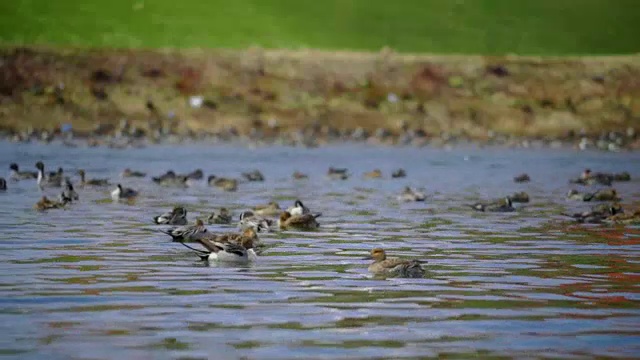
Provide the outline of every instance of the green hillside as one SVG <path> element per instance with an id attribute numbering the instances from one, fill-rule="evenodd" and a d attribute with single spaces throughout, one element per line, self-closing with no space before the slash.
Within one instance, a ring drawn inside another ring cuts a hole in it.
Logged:
<path id="1" fill-rule="evenodd" d="M 92 47 L 174 47 L 178 48 L 211 47 L 240 48 L 255 45 L 271 48 L 306 48 L 376 50 L 388 46 L 403 52 L 564 55 L 569 54 L 615 54 L 640 52 L 640 1 L 636 0 L 324 0 L 184 0 L 180 1 L 160 0 L 12 0 L 0 2 L 0 43 L 31 45 L 35 44 Z"/>

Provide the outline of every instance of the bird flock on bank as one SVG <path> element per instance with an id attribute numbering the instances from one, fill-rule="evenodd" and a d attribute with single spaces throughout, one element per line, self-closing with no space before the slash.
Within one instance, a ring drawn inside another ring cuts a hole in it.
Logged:
<path id="1" fill-rule="evenodd" d="M 208 230 L 206 224 L 233 224 L 233 216 L 228 209 L 222 208 L 204 218 L 197 218 L 193 224 L 188 221 L 186 208 L 178 206 L 153 218 L 154 224 L 172 226 L 167 229 L 159 230 L 198 255 L 204 261 L 247 263 L 257 260 L 264 245 L 258 234 L 275 230 L 294 230 L 305 231 L 317 229 L 320 225 L 318 219 L 322 213 L 312 211 L 297 199 L 293 205 L 285 209 L 273 201 L 240 213 L 238 225 L 240 232 L 214 233 Z M 561 214 L 581 223 L 592 223 L 625 224 L 640 223 L 640 209 L 633 211 L 623 211 L 617 191 L 611 187 L 614 182 L 631 181 L 629 172 L 616 173 L 595 173 L 586 168 L 578 178 L 570 179 L 569 183 L 583 186 L 600 185 L 609 187 L 590 192 L 571 189 L 566 196 L 568 201 L 599 202 L 588 211 L 571 214 Z M 63 209 L 80 198 L 69 176 L 60 168 L 52 172 L 46 172 L 43 162 L 39 161 L 35 164 L 36 171 L 21 171 L 16 163 L 10 164 L 10 181 L 35 180 L 42 191 L 48 188 L 59 189 L 59 195 L 56 200 L 44 196 L 33 206 L 37 210 Z M 387 257 L 385 249 L 375 248 L 366 259 L 373 260 L 368 269 L 372 274 L 392 277 L 423 277 L 425 272 L 421 261 Z M 137 190 L 125 187 L 118 183 L 114 185 L 107 179 L 88 179 L 84 170 L 77 170 L 79 181 L 76 185 L 82 188 L 90 187 L 101 188 L 115 187 L 110 193 L 113 201 L 132 201 L 140 195 Z M 526 192 L 518 192 L 497 200 L 468 204 L 471 209 L 481 212 L 515 212 L 514 203 L 526 203 L 531 200 Z M 151 179 L 158 185 L 168 187 L 188 187 L 205 178 L 201 168 L 186 174 L 177 174 L 170 170 Z M 224 191 L 236 191 L 239 183 L 237 179 L 212 176 L 207 177 L 208 185 Z M 417 202 L 426 200 L 426 194 L 406 186 L 396 199 L 402 202 Z M 327 172 L 327 177 L 334 180 L 345 180 L 351 175 L 347 169 L 330 167 Z M 252 182 L 265 180 L 260 170 L 242 173 L 244 180 Z M 126 168 L 121 174 L 122 178 L 144 178 L 148 174 Z M 362 175 L 366 178 L 374 179 L 383 177 L 382 171 L 375 169 Z M 529 174 L 521 174 L 512 179 L 517 183 L 525 183 L 531 181 Z M 398 169 L 391 174 L 392 178 L 406 178 L 406 170 Z M 307 179 L 308 175 L 295 171 L 291 176 L 295 179 Z M 0 177 L 0 191 L 7 191 L 7 181 Z M 195 248 L 193 244 L 199 244 L 203 249 Z"/>

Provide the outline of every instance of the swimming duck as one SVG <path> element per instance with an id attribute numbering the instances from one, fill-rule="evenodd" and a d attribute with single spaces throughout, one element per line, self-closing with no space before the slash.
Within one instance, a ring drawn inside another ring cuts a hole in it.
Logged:
<path id="1" fill-rule="evenodd" d="M 530 200 L 528 193 L 524 192 L 517 192 L 511 195 L 510 197 L 512 201 L 512 202 L 519 203 L 528 203 Z"/>
<path id="2" fill-rule="evenodd" d="M 59 168 L 58 172 L 50 174 L 47 174 L 44 169 L 44 164 L 40 161 L 36 162 L 36 167 L 38 170 L 37 181 L 39 188 L 50 187 L 62 187 L 63 173 L 62 168 Z"/>
<path id="3" fill-rule="evenodd" d="M 366 172 L 362 175 L 366 178 L 373 179 L 382 178 L 382 171 L 379 169 L 374 169 L 374 170 L 367 172 Z"/>
<path id="4" fill-rule="evenodd" d="M 624 172 L 613 174 L 613 179 L 614 181 L 623 182 L 630 181 L 631 179 L 631 177 L 629 173 L 625 171 Z"/>
<path id="5" fill-rule="evenodd" d="M 67 178 L 66 177 L 65 182 L 64 189 L 62 193 L 62 200 L 66 199 L 68 202 L 77 201 L 79 200 L 79 196 L 77 192 L 75 191 L 73 186 L 69 179 Z"/>
<path id="6" fill-rule="evenodd" d="M 346 180 L 349 176 L 346 168 L 337 168 L 329 167 L 327 174 L 327 175 L 330 179 L 337 180 Z"/>
<path id="7" fill-rule="evenodd" d="M 222 190 L 232 192 L 237 190 L 237 180 L 235 179 L 223 178 L 219 178 L 213 175 L 209 176 L 208 181 L 209 186 L 214 186 Z"/>
<path id="8" fill-rule="evenodd" d="M 38 173 L 37 172 L 25 171 L 20 171 L 18 165 L 19 164 L 13 163 L 11 164 L 10 165 L 10 179 L 15 180 L 37 179 L 38 175 Z"/>
<path id="9" fill-rule="evenodd" d="M 597 201 L 618 201 L 622 199 L 618 197 L 616 189 L 609 188 L 607 189 L 601 189 L 592 194 L 590 200 Z"/>
<path id="10" fill-rule="evenodd" d="M 0 191 L 6 191 L 7 189 L 7 183 L 5 179 L 1 177 L 0 178 Z"/>
<path id="11" fill-rule="evenodd" d="M 209 232 L 198 237 L 197 240 L 200 243 L 206 248 L 211 251 L 212 249 L 208 244 L 213 241 L 224 243 L 231 243 L 240 245 L 247 249 L 255 249 L 262 245 L 259 240 L 257 232 L 252 228 L 248 228 L 239 233 L 230 233 L 216 234 Z"/>
<path id="12" fill-rule="evenodd" d="M 257 216 L 251 211 L 245 211 L 240 214 L 239 228 L 243 229 L 252 228 L 258 232 L 269 232 L 273 224 L 273 220 L 264 218 Z"/>
<path id="13" fill-rule="evenodd" d="M 208 233 L 208 231 L 201 219 L 197 219 L 195 224 L 191 225 L 186 225 L 172 228 L 168 230 L 162 230 L 160 231 L 172 237 L 173 241 L 195 241 L 201 236 Z"/>
<path id="14" fill-rule="evenodd" d="M 627 213 L 619 213 L 612 215 L 607 216 L 607 217 L 601 221 L 608 224 L 640 224 L 640 209 Z"/>
<path id="15" fill-rule="evenodd" d="M 293 216 L 303 215 L 311 213 L 310 209 L 305 206 L 298 198 L 294 203 L 294 205 L 288 208 L 287 211 Z M 320 214 L 317 215 L 320 216 Z"/>
<path id="16" fill-rule="evenodd" d="M 297 171 L 295 171 L 292 175 L 293 178 L 298 180 L 303 179 L 307 179 L 308 177 L 309 176 L 301 172 Z"/>
<path id="17" fill-rule="evenodd" d="M 187 210 L 183 207 L 174 207 L 172 210 L 159 216 L 154 217 L 153 220 L 155 224 L 178 225 L 185 225 L 188 223 L 187 218 Z"/>
<path id="18" fill-rule="evenodd" d="M 138 171 L 134 171 L 129 168 L 127 168 L 122 172 L 121 177 L 125 178 L 132 177 L 142 178 L 146 177 L 146 173 Z"/>
<path id="19" fill-rule="evenodd" d="M 402 178 L 406 177 L 406 172 L 404 169 L 400 168 L 401 169 L 398 169 L 393 172 L 392 173 L 392 178 Z"/>
<path id="20" fill-rule="evenodd" d="M 183 245 L 195 251 L 203 261 L 214 261 L 227 263 L 246 264 L 257 260 L 257 255 L 253 249 L 247 249 L 240 245 L 233 243 L 229 243 L 213 241 L 209 241 L 206 246 L 210 251 L 205 251 L 194 249 L 183 243 Z"/>
<path id="21" fill-rule="evenodd" d="M 600 223 L 608 217 L 623 213 L 623 210 L 620 204 L 616 203 L 612 204 L 602 204 L 595 206 L 589 211 L 578 213 L 571 214 L 563 213 L 561 214 L 565 216 L 571 217 L 580 223 L 587 223 L 596 224 Z"/>
<path id="22" fill-rule="evenodd" d="M 202 170 L 201 169 L 197 169 L 191 172 L 183 176 L 188 180 L 200 180 L 204 178 L 204 174 Z"/>
<path id="23" fill-rule="evenodd" d="M 111 196 L 114 201 L 132 199 L 138 196 L 139 192 L 130 188 L 124 188 L 121 184 L 117 184 L 117 187 L 111 192 Z"/>
<path id="24" fill-rule="evenodd" d="M 59 202 L 50 200 L 45 196 L 43 196 L 34 206 L 35 209 L 39 211 L 44 211 L 50 209 L 55 209 L 62 208 L 68 203 L 64 201 Z"/>
<path id="25" fill-rule="evenodd" d="M 510 197 L 506 197 L 504 200 L 500 200 L 493 202 L 489 203 L 485 203 L 479 202 L 469 206 L 473 208 L 474 210 L 484 212 L 512 212 L 516 210 L 513 206 L 512 200 Z"/>
<path id="26" fill-rule="evenodd" d="M 367 260 L 374 260 L 372 264 L 369 265 L 368 270 L 371 273 L 378 275 L 396 277 L 419 278 L 424 277 L 425 272 L 418 260 L 408 260 L 397 258 L 389 258 L 387 257 L 384 249 L 376 248 L 371 251 L 370 256 L 366 257 Z"/>
<path id="27" fill-rule="evenodd" d="M 247 181 L 254 182 L 259 182 L 264 181 L 264 177 L 262 173 L 258 170 L 254 170 L 246 173 L 242 173 L 242 175 Z"/>
<path id="28" fill-rule="evenodd" d="M 410 202 L 424 201 L 426 199 L 426 195 L 423 193 L 412 189 L 408 186 L 406 186 L 403 191 L 397 198 L 399 201 Z"/>
<path id="29" fill-rule="evenodd" d="M 85 170 L 81 169 L 77 172 L 80 177 L 80 185 L 83 186 L 106 186 L 110 185 L 109 181 L 106 179 L 92 179 L 86 180 L 86 175 Z"/>
<path id="30" fill-rule="evenodd" d="M 278 203 L 274 201 L 272 201 L 267 204 L 263 205 L 258 205 L 254 207 L 253 207 L 252 211 L 255 215 L 264 216 L 270 216 L 277 215 L 282 211 Z"/>
<path id="31" fill-rule="evenodd" d="M 579 201 L 589 201 L 591 198 L 592 194 L 584 193 L 578 191 L 574 189 L 571 189 L 567 194 L 567 198 L 568 200 Z"/>
<path id="32" fill-rule="evenodd" d="M 309 230 L 318 228 L 319 224 L 316 219 L 322 214 L 315 214 L 293 215 L 287 211 L 282 212 L 278 221 L 278 227 L 281 229 L 288 229 Z"/>
<path id="33" fill-rule="evenodd" d="M 162 186 L 188 187 L 187 181 L 189 179 L 183 175 L 176 175 L 176 173 L 169 169 L 165 174 L 152 178 L 152 181 Z"/>
<path id="34" fill-rule="evenodd" d="M 589 185 L 598 184 L 608 186 L 612 184 L 613 177 L 611 174 L 601 173 L 594 173 L 589 169 L 585 169 L 582 173 L 579 178 L 570 180 L 570 183 L 573 183 L 583 185 Z"/>
<path id="35" fill-rule="evenodd" d="M 232 216 L 230 212 L 227 208 L 220 208 L 219 212 L 214 212 L 209 215 L 206 219 L 208 224 L 230 224 L 232 221 Z"/>
<path id="36" fill-rule="evenodd" d="M 514 182 L 518 183 L 522 183 L 529 182 L 530 180 L 530 178 L 528 174 L 524 173 L 514 177 Z"/>

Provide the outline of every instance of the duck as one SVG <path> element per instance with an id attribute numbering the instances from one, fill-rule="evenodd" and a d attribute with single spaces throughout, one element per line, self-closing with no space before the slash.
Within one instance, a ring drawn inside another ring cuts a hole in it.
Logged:
<path id="1" fill-rule="evenodd" d="M 188 223 L 187 218 L 187 210 L 183 207 L 178 206 L 173 208 L 172 210 L 161 215 L 154 217 L 153 220 L 155 224 L 172 225 L 185 225 Z"/>
<path id="2" fill-rule="evenodd" d="M 183 176 L 188 180 L 201 180 L 205 177 L 204 176 L 203 170 L 199 169 L 197 169 Z"/>
<path id="3" fill-rule="evenodd" d="M 46 174 L 43 162 L 39 161 L 36 163 L 36 167 L 38 170 L 37 181 L 39 188 L 50 187 L 61 187 L 63 178 L 62 175 L 63 173 L 62 168 L 59 168 L 58 172 L 54 173 Z"/>
<path id="4" fill-rule="evenodd" d="M 38 173 L 37 172 L 27 171 L 20 171 L 17 163 L 11 163 L 10 166 L 10 174 L 9 178 L 15 181 L 20 180 L 37 179 L 38 175 Z"/>
<path id="5" fill-rule="evenodd" d="M 530 200 L 530 198 L 527 192 L 521 191 L 523 192 L 517 192 L 511 195 L 510 197 L 512 201 L 512 202 L 519 203 L 528 203 Z"/>
<path id="6" fill-rule="evenodd" d="M 474 210 L 484 212 L 511 212 L 515 211 L 511 197 L 508 196 L 502 200 L 499 200 L 494 202 L 486 203 L 480 202 L 470 205 Z"/>
<path id="7" fill-rule="evenodd" d="M 344 180 L 348 179 L 349 176 L 346 168 L 337 168 L 329 167 L 327 174 L 328 177 L 333 180 Z"/>
<path id="8" fill-rule="evenodd" d="M 223 207 L 217 212 L 213 212 L 207 216 L 206 220 L 208 224 L 230 224 L 232 221 L 232 217 L 231 213 L 228 209 Z"/>
<path id="9" fill-rule="evenodd" d="M 252 211 L 255 215 L 264 216 L 272 216 L 277 215 L 282 211 L 278 203 L 274 201 L 272 201 L 267 204 L 263 205 L 260 205 L 253 207 Z"/>
<path id="10" fill-rule="evenodd" d="M 293 179 L 300 180 L 304 179 L 308 179 L 308 175 L 298 171 L 294 171 L 294 173 L 292 175 Z"/>
<path id="11" fill-rule="evenodd" d="M 629 172 L 624 171 L 624 172 L 613 174 L 613 180 L 619 182 L 624 182 L 629 181 L 631 180 L 631 176 Z"/>
<path id="12" fill-rule="evenodd" d="M 0 177 L 0 191 L 6 191 L 7 189 L 7 184 L 6 180 L 2 177 Z"/>
<path id="13" fill-rule="evenodd" d="M 425 201 L 426 197 L 427 196 L 423 193 L 412 189 L 408 186 L 406 186 L 403 190 L 403 192 L 397 197 L 399 201 L 408 202 L 414 202 Z"/>
<path id="14" fill-rule="evenodd" d="M 604 173 L 593 173 L 590 169 L 586 168 L 582 173 L 579 178 L 570 180 L 570 183 L 573 183 L 583 185 L 589 185 L 598 184 L 607 186 L 611 186 L 613 179 L 613 175 Z"/>
<path id="15" fill-rule="evenodd" d="M 35 209 L 39 211 L 45 211 L 45 210 L 62 208 L 68 203 L 64 201 L 57 202 L 59 201 L 54 201 L 49 199 L 45 196 L 42 196 L 42 197 L 34 206 Z"/>
<path id="16" fill-rule="evenodd" d="M 406 172 L 404 169 L 400 168 L 392 172 L 391 176 L 393 177 L 391 178 L 402 178 L 406 177 Z"/>
<path id="17" fill-rule="evenodd" d="M 374 170 L 367 172 L 366 172 L 362 175 L 366 178 L 373 179 L 377 179 L 382 178 L 382 171 L 379 169 L 374 169 Z"/>
<path id="18" fill-rule="evenodd" d="M 244 229 L 251 228 L 258 232 L 269 232 L 273 224 L 273 220 L 264 218 L 256 215 L 251 211 L 245 211 L 240 214 L 239 221 L 239 227 L 244 230 Z"/>
<path id="19" fill-rule="evenodd" d="M 108 180 L 109 179 L 91 179 L 87 180 L 86 178 L 86 174 L 85 170 L 81 169 L 77 171 L 77 172 L 80 177 L 80 185 L 83 186 L 109 186 L 110 184 Z"/>
<path id="20" fill-rule="evenodd" d="M 64 189 L 62 193 L 62 199 L 66 199 L 69 202 L 78 201 L 79 197 L 78 193 L 74 190 L 74 188 L 72 184 L 68 178 L 66 178 L 65 181 Z"/>
<path id="21" fill-rule="evenodd" d="M 185 225 L 177 227 L 172 228 L 168 230 L 160 230 L 161 232 L 166 234 L 172 237 L 173 241 L 177 241 L 181 242 L 186 241 L 195 241 L 201 236 L 208 233 L 208 231 L 201 219 L 197 219 L 195 224 L 189 225 Z"/>
<path id="22" fill-rule="evenodd" d="M 529 175 L 525 173 L 522 173 L 522 174 L 515 176 L 513 180 L 517 183 L 523 183 L 530 182 L 530 180 L 531 180 Z"/>
<path id="23" fill-rule="evenodd" d="M 616 190 L 612 188 L 608 188 L 606 189 L 601 189 L 592 194 L 591 195 L 590 200 L 599 201 L 620 201 L 621 199 L 618 195 Z"/>
<path id="24" fill-rule="evenodd" d="M 566 197 L 568 200 L 579 201 L 589 201 L 591 198 L 592 194 L 591 194 L 580 192 L 574 189 L 570 189 Z"/>
<path id="25" fill-rule="evenodd" d="M 168 187 L 172 186 L 177 187 L 188 187 L 188 182 L 187 184 L 188 178 L 183 175 L 177 175 L 174 171 L 170 170 L 165 173 L 165 174 L 152 178 L 153 182 L 162 186 L 166 186 Z"/>
<path id="26" fill-rule="evenodd" d="M 376 248 L 371 251 L 370 255 L 364 259 L 374 261 L 369 265 L 368 270 L 371 274 L 377 275 L 395 277 L 418 278 L 424 278 L 425 272 L 418 260 L 407 260 L 394 257 L 387 257 L 384 249 L 380 248 Z"/>
<path id="27" fill-rule="evenodd" d="M 310 209 L 305 206 L 298 198 L 294 203 L 294 205 L 288 208 L 287 211 L 293 216 L 303 215 L 311 213 Z"/>
<path id="28" fill-rule="evenodd" d="M 254 170 L 246 173 L 242 173 L 242 175 L 247 181 L 254 182 L 260 182 L 264 181 L 264 177 L 262 173 L 258 170 Z"/>
<path id="29" fill-rule="evenodd" d="M 213 175 L 209 176 L 208 181 L 209 186 L 214 186 L 222 190 L 230 192 L 233 192 L 237 190 L 237 185 L 238 183 L 236 179 L 223 178 L 219 178 Z"/>
<path id="30" fill-rule="evenodd" d="M 239 233 L 230 233 L 216 234 L 209 232 L 198 237 L 196 241 L 200 243 L 209 250 L 213 250 L 207 245 L 212 241 L 224 243 L 232 243 L 243 246 L 246 249 L 256 249 L 262 245 L 255 229 L 251 228 L 248 228 Z"/>
<path id="31" fill-rule="evenodd" d="M 640 224 L 640 209 L 627 213 L 618 213 L 613 215 L 609 215 L 601 221 L 608 224 Z"/>
<path id="32" fill-rule="evenodd" d="M 117 184 L 117 187 L 111 192 L 111 196 L 114 201 L 132 199 L 138 196 L 139 192 L 135 190 L 130 188 L 124 188 L 121 184 Z"/>
<path id="33" fill-rule="evenodd" d="M 201 260 L 206 261 L 211 261 L 236 264 L 247 264 L 257 260 L 257 255 L 253 249 L 247 249 L 241 245 L 233 243 L 213 241 L 207 241 L 205 247 L 209 250 L 206 251 L 195 249 L 183 243 L 182 244 L 197 253 Z"/>
<path id="34" fill-rule="evenodd" d="M 278 222 L 278 227 L 281 229 L 287 229 L 310 230 L 315 229 L 319 227 L 319 224 L 316 219 L 322 214 L 315 214 L 293 215 L 287 211 L 281 213 Z"/>
<path id="35" fill-rule="evenodd" d="M 127 178 L 131 177 L 142 178 L 146 177 L 147 174 L 143 172 L 138 171 L 134 171 L 129 168 L 125 168 L 121 175 L 122 178 Z"/>
<path id="36" fill-rule="evenodd" d="M 569 214 L 567 213 L 560 213 L 564 216 L 571 217 L 579 223 L 584 223 L 597 224 L 601 223 L 607 218 L 615 215 L 624 213 L 621 205 L 617 203 L 611 204 L 602 204 L 592 207 L 590 211 L 585 211 L 585 212 Z"/>

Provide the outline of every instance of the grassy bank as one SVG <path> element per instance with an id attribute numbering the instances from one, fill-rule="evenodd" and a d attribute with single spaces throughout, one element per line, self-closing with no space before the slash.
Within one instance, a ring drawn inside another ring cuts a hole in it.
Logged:
<path id="1" fill-rule="evenodd" d="M 518 54 L 553 55 L 578 54 L 626 54 L 639 52 L 640 22 L 636 21 L 640 6 L 637 0 L 537 0 L 533 1 L 493 0 L 458 1 L 448 0 L 407 0 L 396 2 L 385 0 L 274 0 L 270 1 L 256 0 L 213 1 L 183 0 L 178 3 L 167 0 L 115 0 L 111 1 L 89 0 L 80 2 L 71 0 L 14 0 L 0 2 L 0 43 L 19 45 L 43 45 L 132 48 L 221 48 L 244 48 L 255 45 L 268 48 L 309 48 L 377 51 L 386 46 L 401 52 L 419 53 Z"/>
<path id="2" fill-rule="evenodd" d="M 304 129 L 351 130 L 361 127 L 370 133 L 383 129 L 397 134 L 403 129 L 413 129 L 436 135 L 446 133 L 476 138 L 486 137 L 488 130 L 519 136 L 563 136 L 571 132 L 599 133 L 608 130 L 625 130 L 629 127 L 637 127 L 640 119 L 640 57 L 620 57 L 569 58 L 416 56 L 387 52 L 374 53 L 265 51 L 255 48 L 244 51 L 213 51 L 71 50 L 28 48 L 5 48 L 0 51 L 0 126 L 8 130 L 53 129 L 70 122 L 76 130 L 91 130 L 98 124 L 116 124 L 124 118 L 145 132 L 165 129 L 178 133 L 230 131 L 247 134 L 255 131 L 288 132 Z M 202 96 L 202 104 L 193 107 L 189 102 L 191 96 Z"/>

